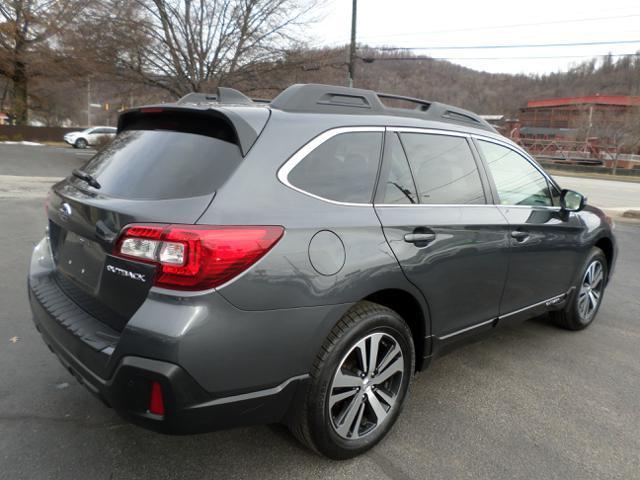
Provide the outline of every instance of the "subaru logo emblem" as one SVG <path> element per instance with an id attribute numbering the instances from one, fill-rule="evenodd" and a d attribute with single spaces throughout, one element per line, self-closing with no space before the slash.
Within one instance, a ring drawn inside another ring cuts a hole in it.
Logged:
<path id="1" fill-rule="evenodd" d="M 64 202 L 66 203 L 62 203 L 58 211 L 60 219 L 64 221 L 67 221 L 70 217 L 72 213 L 72 211 L 71 207 L 68 203 Z"/>

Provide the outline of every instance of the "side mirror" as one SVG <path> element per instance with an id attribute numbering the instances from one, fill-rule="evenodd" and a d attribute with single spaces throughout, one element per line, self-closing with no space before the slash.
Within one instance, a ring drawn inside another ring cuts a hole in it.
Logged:
<path id="1" fill-rule="evenodd" d="M 560 196 L 560 203 L 562 210 L 571 212 L 575 212 L 579 211 L 583 209 L 586 203 L 586 197 L 579 193 L 571 190 L 563 189 Z"/>

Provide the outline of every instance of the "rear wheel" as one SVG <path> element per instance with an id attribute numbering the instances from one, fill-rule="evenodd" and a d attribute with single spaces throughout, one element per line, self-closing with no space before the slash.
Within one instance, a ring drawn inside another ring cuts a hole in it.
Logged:
<path id="1" fill-rule="evenodd" d="M 80 138 L 75 141 L 74 145 L 76 148 L 83 149 L 87 148 L 88 144 L 88 143 L 84 138 Z"/>
<path id="2" fill-rule="evenodd" d="M 560 327 L 572 330 L 582 330 L 592 323 L 600 307 L 603 296 L 608 272 L 606 257 L 600 248 L 593 247 L 584 266 L 580 271 L 572 298 L 563 310 L 550 313 L 552 320 Z"/>
<path id="3" fill-rule="evenodd" d="M 370 302 L 361 302 L 349 311 L 333 329 L 326 340 L 312 368 L 310 383 L 303 404 L 299 405 L 290 423 L 291 430 L 301 441 L 314 450 L 331 458 L 344 459 L 356 456 L 371 448 L 387 434 L 400 413 L 414 369 L 415 355 L 411 331 L 399 315 L 389 308 Z"/>

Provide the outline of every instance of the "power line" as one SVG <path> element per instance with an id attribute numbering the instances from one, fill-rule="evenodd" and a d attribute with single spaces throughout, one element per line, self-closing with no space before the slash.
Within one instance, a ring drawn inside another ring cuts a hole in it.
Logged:
<path id="1" fill-rule="evenodd" d="M 396 34 L 382 35 L 363 36 L 364 39 L 371 38 L 387 38 L 429 34 L 465 32 L 474 31 L 480 31 L 493 30 L 524 27 L 529 26 L 554 25 L 557 24 L 576 23 L 615 19 L 640 17 L 640 14 L 631 14 L 629 15 L 621 15 L 598 17 L 592 17 L 572 19 L 549 21 L 536 22 L 489 26 L 483 27 L 474 27 L 455 29 L 425 31 L 408 33 L 408 32 Z"/>
<path id="2" fill-rule="evenodd" d="M 588 58 L 606 57 L 610 56 L 615 58 L 622 57 L 631 57 L 635 56 L 640 57 L 640 53 L 631 53 L 627 54 L 616 54 L 594 55 L 566 55 L 544 56 L 519 56 L 497 57 L 438 57 L 422 56 L 400 57 L 361 57 L 365 63 L 370 63 L 380 61 L 409 60 L 410 61 L 433 60 L 505 60 L 550 59 Z"/>
<path id="3" fill-rule="evenodd" d="M 415 47 L 371 47 L 378 50 L 387 51 L 410 50 L 460 50 L 483 49 L 498 49 L 521 48 L 534 48 L 557 47 L 591 46 L 602 45 L 615 45 L 640 43 L 640 40 L 618 40 L 616 41 L 604 41 L 582 42 L 561 43 L 539 44 L 493 45 L 450 46 Z"/>

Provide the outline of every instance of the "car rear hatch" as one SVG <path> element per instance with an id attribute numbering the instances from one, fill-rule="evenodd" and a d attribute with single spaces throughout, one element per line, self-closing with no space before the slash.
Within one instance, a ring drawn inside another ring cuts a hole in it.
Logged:
<path id="1" fill-rule="evenodd" d="M 154 107 L 126 112 L 121 116 L 118 135 L 108 147 L 101 151 L 73 175 L 53 187 L 47 202 L 50 242 L 55 266 L 54 279 L 60 289 L 83 310 L 118 333 L 144 301 L 153 283 L 156 267 L 151 264 L 113 255 L 118 238 L 125 227 L 133 223 L 194 224 L 210 205 L 217 191 L 236 169 L 266 122 L 269 114 L 266 108 L 252 118 L 263 117 L 262 127 L 254 129 L 237 114 L 228 114 L 222 109 L 187 109 L 179 107 Z"/>

